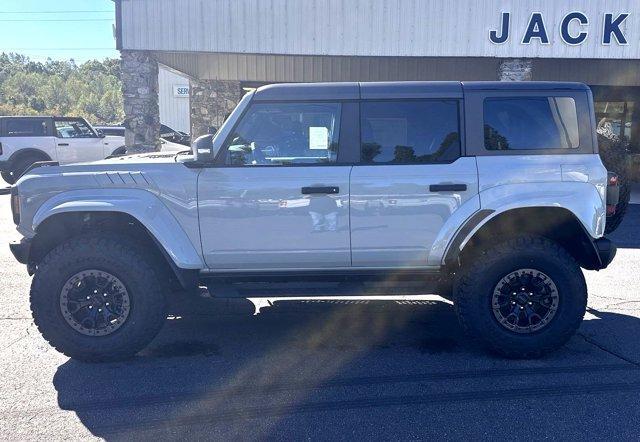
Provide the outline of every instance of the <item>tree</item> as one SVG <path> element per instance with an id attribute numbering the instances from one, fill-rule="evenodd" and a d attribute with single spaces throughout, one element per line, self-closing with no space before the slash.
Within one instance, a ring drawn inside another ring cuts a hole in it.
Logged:
<path id="1" fill-rule="evenodd" d="M 120 59 L 90 60 L 78 66 L 73 60 L 64 61 L 48 59 L 45 63 L 32 61 L 24 55 L 12 53 L 0 53 L 0 115 L 34 115 L 81 116 L 96 124 L 119 124 L 124 118 L 121 80 L 120 79 Z"/>

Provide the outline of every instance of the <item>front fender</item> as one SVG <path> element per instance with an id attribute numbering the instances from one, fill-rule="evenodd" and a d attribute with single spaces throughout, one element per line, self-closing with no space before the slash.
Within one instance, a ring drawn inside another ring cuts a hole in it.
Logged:
<path id="1" fill-rule="evenodd" d="M 200 269 L 204 267 L 202 260 L 182 227 L 170 211 L 157 196 L 143 189 L 85 189 L 64 192 L 57 194 L 46 201 L 39 207 L 32 219 L 32 228 L 34 232 L 43 221 L 56 214 L 74 212 L 118 212 L 125 213 L 133 217 L 146 227 L 154 238 L 164 249 L 174 262 L 177 267 L 184 269 Z"/>
<path id="2" fill-rule="evenodd" d="M 481 210 L 475 214 L 483 216 L 475 216 L 467 220 L 467 224 L 473 224 L 463 226 L 452 239 L 443 258 L 442 264 L 446 263 L 444 258 L 452 252 L 458 253 L 476 233 L 494 218 L 510 210 L 523 208 L 554 207 L 565 209 L 572 213 L 593 239 L 603 237 L 606 219 L 606 208 L 598 189 L 590 183 L 580 182 L 541 182 L 539 183 L 520 183 L 503 185 L 489 188 L 479 193 Z"/>

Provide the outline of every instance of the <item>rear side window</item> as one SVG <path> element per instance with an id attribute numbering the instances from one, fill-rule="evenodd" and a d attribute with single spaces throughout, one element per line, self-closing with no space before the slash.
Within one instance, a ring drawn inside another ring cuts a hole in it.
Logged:
<path id="1" fill-rule="evenodd" d="M 579 128 L 575 100 L 570 97 L 523 97 L 521 98 L 488 98 L 484 100 L 484 141 L 486 150 L 525 150 L 548 149 L 568 149 L 579 148 Z"/>
<path id="2" fill-rule="evenodd" d="M 22 137 L 47 136 L 47 126 L 45 120 L 35 119 L 7 119 L 5 125 L 5 136 L 14 137 Z"/>
<path id="3" fill-rule="evenodd" d="M 454 100 L 423 100 L 419 101 L 366 101 L 361 103 L 361 162 L 368 164 L 382 163 L 395 164 L 417 164 L 449 162 L 455 160 L 460 154 L 459 117 L 458 102 Z"/>

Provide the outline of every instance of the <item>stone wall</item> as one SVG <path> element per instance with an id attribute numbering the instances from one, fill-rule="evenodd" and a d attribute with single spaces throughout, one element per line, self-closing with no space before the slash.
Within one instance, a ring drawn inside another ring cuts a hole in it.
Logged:
<path id="1" fill-rule="evenodd" d="M 124 122 L 125 130 L 125 142 L 128 152 L 142 152 L 158 150 L 160 127 L 158 88 L 158 64 L 150 51 L 134 51 L 122 50 L 121 55 L 122 82 L 125 118 Z"/>
<path id="2" fill-rule="evenodd" d="M 213 126 L 217 129 L 220 127 L 226 118 L 233 110 L 241 99 L 240 82 L 236 81 L 212 80 L 198 80 L 192 79 L 190 86 L 191 137 L 194 139 L 202 135 L 209 133 L 209 128 Z"/>
<path id="3" fill-rule="evenodd" d="M 532 73 L 533 71 L 532 60 L 528 59 L 504 59 L 500 64 L 498 71 L 498 79 L 501 81 L 528 81 L 532 80 Z"/>

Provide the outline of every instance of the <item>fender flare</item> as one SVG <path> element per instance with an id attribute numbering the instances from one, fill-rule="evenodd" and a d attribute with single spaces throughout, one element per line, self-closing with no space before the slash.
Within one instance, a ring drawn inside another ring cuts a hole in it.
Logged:
<path id="1" fill-rule="evenodd" d="M 139 189 L 84 189 L 64 192 L 53 196 L 39 207 L 32 220 L 32 229 L 35 233 L 38 226 L 47 219 L 56 214 L 78 212 L 118 212 L 130 215 L 142 224 L 179 269 L 200 269 L 204 267 L 202 259 L 183 228 L 162 201 L 155 195 L 147 190 Z"/>
<path id="2" fill-rule="evenodd" d="M 34 155 L 42 158 L 46 161 L 52 161 L 52 158 L 45 152 L 39 149 L 35 148 L 26 148 L 24 149 L 20 149 L 14 152 L 7 160 L 9 167 L 12 167 L 15 161 L 20 158 L 24 156 Z"/>
<path id="3" fill-rule="evenodd" d="M 591 238 L 592 242 L 603 235 L 606 218 L 606 208 L 597 188 L 589 183 L 575 182 L 550 183 L 523 183 L 498 186 L 480 192 L 481 210 L 477 211 L 463 224 L 450 241 L 442 260 L 442 266 L 453 262 L 475 234 L 497 217 L 510 211 L 520 209 L 534 209 L 539 208 L 564 210 L 570 213 L 581 225 L 583 234 Z"/>

